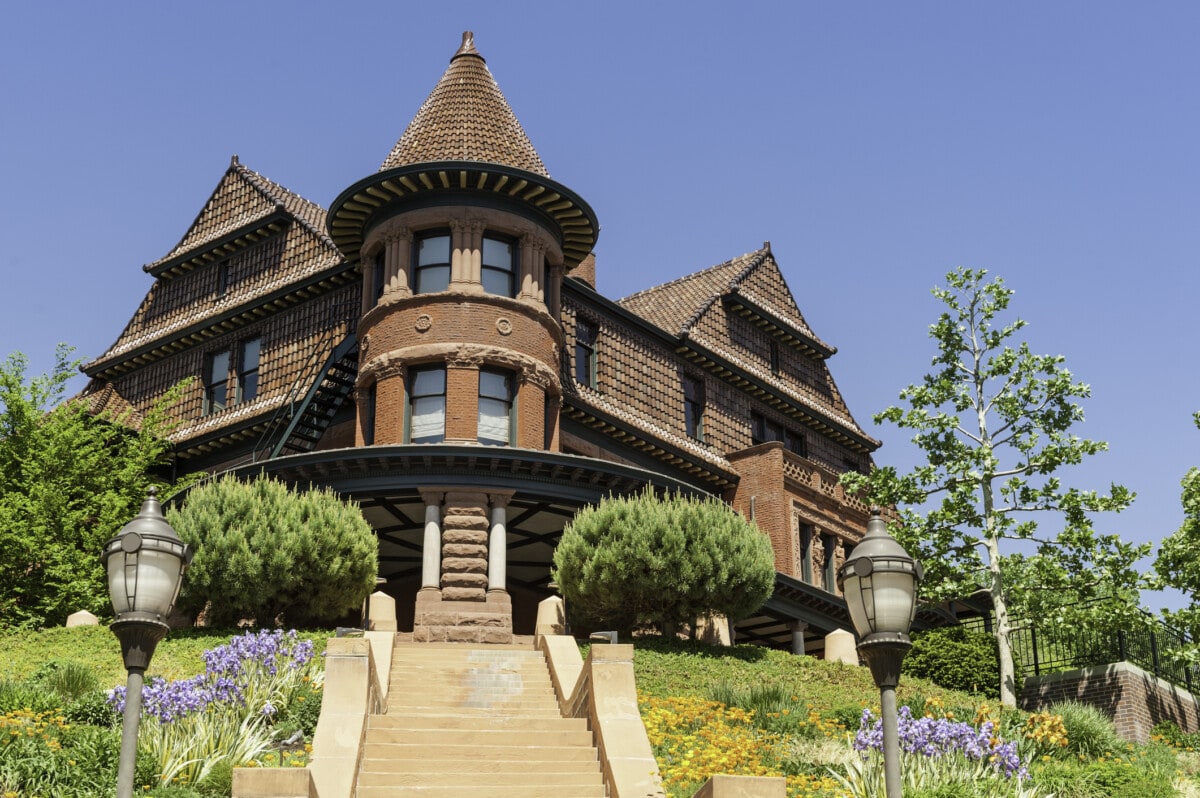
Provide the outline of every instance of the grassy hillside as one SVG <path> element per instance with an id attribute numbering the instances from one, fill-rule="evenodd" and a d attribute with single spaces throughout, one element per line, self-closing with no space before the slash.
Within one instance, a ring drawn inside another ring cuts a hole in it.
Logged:
<path id="1" fill-rule="evenodd" d="M 635 665 L 642 713 L 670 798 L 689 798 L 713 772 L 786 776 L 791 798 L 844 798 L 852 794 L 837 776 L 861 761 L 848 744 L 865 710 L 877 709 L 878 693 L 867 670 L 749 646 L 722 648 L 645 637 L 635 644 Z M 944 689 L 923 680 L 905 678 L 897 694 L 916 718 L 978 731 L 979 723 L 994 722 L 994 729 L 982 736 L 1015 742 L 1031 775 L 1022 785 L 1030 797 L 1054 792 L 1056 798 L 1164 798 L 1199 795 L 1192 777 L 1200 770 L 1200 735 L 1171 734 L 1174 745 L 1129 746 L 1116 738 L 1110 723 L 1077 708 L 1064 708 L 1062 716 L 1003 713 L 977 695 Z M 35 778 L 46 785 L 48 768 L 59 767 L 61 788 L 41 788 L 37 795 L 102 796 L 115 765 L 116 729 L 93 725 L 95 700 L 61 698 L 59 714 L 79 716 L 69 723 L 24 712 L 19 706 L 1 708 L 0 731 L 11 728 L 21 747 L 0 744 L 0 795 L 18 778 Z M 23 695 L 21 685 L 32 685 L 46 695 L 48 663 L 77 663 L 97 675 L 96 685 L 108 688 L 125 682 L 117 639 L 104 627 L 87 627 L 0 635 L 0 697 L 15 684 L 10 696 Z M 963 756 L 945 757 L 959 763 L 949 769 L 915 754 L 906 769 L 916 781 L 905 791 L 906 798 L 1005 798 L 1018 795 L 1016 780 L 978 779 L 979 769 L 990 769 L 986 758 L 961 782 Z M 228 643 L 233 631 L 176 631 L 159 645 L 150 673 L 174 680 L 204 671 L 202 652 Z M 228 769 L 191 790 L 170 792 L 175 798 L 228 795 Z M 86 751 L 97 767 L 87 771 L 74 767 L 75 751 Z M 321 650 L 329 632 L 306 633 Z"/>

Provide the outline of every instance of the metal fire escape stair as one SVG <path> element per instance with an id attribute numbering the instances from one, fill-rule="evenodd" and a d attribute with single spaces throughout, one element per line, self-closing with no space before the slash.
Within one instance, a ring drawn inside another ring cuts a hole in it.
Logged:
<path id="1" fill-rule="evenodd" d="M 293 389 L 293 395 L 280 408 L 264 433 L 256 450 L 256 459 L 271 459 L 282 455 L 308 452 L 313 450 L 346 400 L 353 391 L 357 375 L 358 351 L 356 336 L 350 332 L 333 350 L 310 381 L 302 377 Z M 310 386 L 304 396 L 298 399 L 299 391 L 306 385 Z"/>

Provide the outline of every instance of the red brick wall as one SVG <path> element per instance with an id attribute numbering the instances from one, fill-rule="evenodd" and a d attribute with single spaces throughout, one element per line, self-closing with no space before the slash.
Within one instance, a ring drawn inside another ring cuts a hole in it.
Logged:
<path id="1" fill-rule="evenodd" d="M 1054 702 L 1072 700 L 1095 706 L 1111 718 L 1122 738 L 1139 743 L 1149 742 L 1151 729 L 1160 721 L 1171 720 L 1186 732 L 1200 731 L 1200 710 L 1197 697 L 1183 689 L 1174 686 L 1127 662 L 1025 678 L 1018 704 L 1025 710 L 1035 711 L 1047 708 Z"/>

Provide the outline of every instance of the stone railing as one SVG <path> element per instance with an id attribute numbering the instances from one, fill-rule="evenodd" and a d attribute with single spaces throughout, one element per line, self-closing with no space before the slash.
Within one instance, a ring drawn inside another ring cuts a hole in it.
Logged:
<path id="1" fill-rule="evenodd" d="M 654 756 L 638 709 L 633 670 L 633 645 L 593 645 L 585 663 L 573 638 L 560 635 L 543 635 L 538 638 L 539 647 L 546 657 L 563 716 L 587 719 L 598 751 L 603 775 L 610 798 L 642 798 L 665 795 Z"/>
<path id="2" fill-rule="evenodd" d="M 328 641 L 325 656 L 325 675 L 320 716 L 314 737 L 312 758 L 307 768 L 235 768 L 233 775 L 232 798 L 349 798 L 353 793 L 362 753 L 368 717 L 382 712 L 386 706 L 387 682 L 395 634 L 388 631 L 372 631 L 359 638 L 332 638 Z"/>

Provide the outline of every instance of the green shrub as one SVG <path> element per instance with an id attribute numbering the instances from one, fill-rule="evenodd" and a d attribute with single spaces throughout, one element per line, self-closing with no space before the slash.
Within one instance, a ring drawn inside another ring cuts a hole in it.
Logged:
<path id="1" fill-rule="evenodd" d="M 2 680 L 0 684 L 0 714 L 23 710 L 27 710 L 34 713 L 53 712 L 61 708 L 62 702 L 53 691 L 34 681 L 12 681 Z"/>
<path id="2" fill-rule="evenodd" d="M 311 682 L 305 682 L 295 692 L 275 725 L 276 737 L 284 739 L 296 731 L 302 732 L 306 738 L 311 739 L 319 718 L 322 700 L 322 691 Z"/>
<path id="3" fill-rule="evenodd" d="M 933 629 L 913 634 L 913 646 L 903 661 L 902 672 L 905 676 L 925 678 L 944 688 L 979 693 L 994 699 L 999 697 L 999 664 L 995 639 L 988 633 L 958 626 Z"/>
<path id="4" fill-rule="evenodd" d="M 652 625 L 668 635 L 694 624 L 701 616 L 723 615 L 736 622 L 757 609 L 770 597 L 774 579 L 774 554 L 768 537 L 721 500 L 710 497 L 699 499 L 671 494 L 659 500 L 650 490 L 634 496 L 605 498 L 598 506 L 583 509 L 568 524 L 554 553 L 553 573 L 574 616 L 584 623 L 625 631 Z"/>
<path id="5" fill-rule="evenodd" d="M 45 687 L 57 695 L 64 704 L 69 704 L 100 687 L 99 679 L 93 669 L 88 665 L 75 661 L 66 661 L 52 660 L 41 665 L 34 673 L 31 680 Z"/>
<path id="6" fill-rule="evenodd" d="M 1126 742 L 1119 737 L 1111 720 L 1095 707 L 1074 701 L 1065 701 L 1053 704 L 1045 710 L 1050 715 L 1061 715 L 1067 734 L 1068 742 L 1065 751 L 1087 757 L 1099 757 L 1107 753 L 1124 750 Z"/>
<path id="7" fill-rule="evenodd" d="M 121 716 L 115 712 L 108 700 L 106 691 L 100 690 L 95 690 L 84 695 L 64 708 L 63 715 L 70 723 L 80 725 L 89 725 L 104 728 L 111 728 L 117 725 Z"/>
<path id="8" fill-rule="evenodd" d="M 377 568 L 377 539 L 355 504 L 348 503 L 332 492 L 318 488 L 298 493 L 277 480 L 261 479 L 246 483 L 226 477 L 192 489 L 180 509 L 170 508 L 166 516 L 181 537 L 198 549 L 177 602 L 182 610 L 198 612 L 208 606 L 206 619 L 211 625 L 232 624 L 249 617 L 261 627 L 275 626 L 279 621 L 299 625 L 332 623 L 359 607 L 374 587 Z"/>

